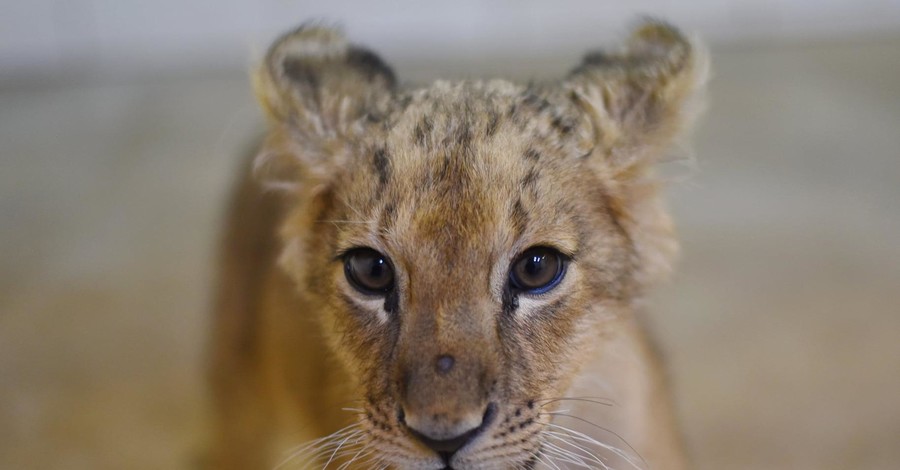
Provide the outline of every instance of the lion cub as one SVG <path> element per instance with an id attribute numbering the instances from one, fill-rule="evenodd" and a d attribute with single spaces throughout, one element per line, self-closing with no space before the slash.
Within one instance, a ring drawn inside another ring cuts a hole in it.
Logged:
<path id="1" fill-rule="evenodd" d="M 559 82 L 525 86 L 502 80 L 437 82 L 422 88 L 400 88 L 391 69 L 373 52 L 348 43 L 338 31 L 306 25 L 278 39 L 255 76 L 256 92 L 271 124 L 254 164 L 255 178 L 246 178 L 235 198 L 226 235 L 212 351 L 216 418 L 215 469 L 319 468 L 424 469 L 638 468 L 683 469 L 685 464 L 663 373 L 633 311 L 645 288 L 668 271 L 677 246 L 650 170 L 689 120 L 688 106 L 703 78 L 704 58 L 680 32 L 663 23 L 647 22 L 636 28 L 622 53 L 593 53 Z"/>

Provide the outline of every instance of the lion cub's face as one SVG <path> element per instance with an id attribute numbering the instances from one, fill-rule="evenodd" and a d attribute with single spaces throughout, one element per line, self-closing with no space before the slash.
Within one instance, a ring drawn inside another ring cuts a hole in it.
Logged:
<path id="1" fill-rule="evenodd" d="M 649 278 L 666 267 L 674 247 L 667 221 L 643 177 L 644 169 L 677 129 L 680 104 L 692 85 L 690 47 L 674 30 L 652 23 L 636 32 L 630 55 L 590 58 L 563 83 L 528 88 L 502 81 L 445 83 L 407 92 L 395 92 L 392 72 L 371 52 L 346 45 L 336 32 L 313 28 L 300 29 L 275 44 L 258 79 L 258 90 L 274 124 L 259 166 L 276 168 L 297 201 L 283 231 L 286 247 L 282 260 L 314 314 L 329 336 L 331 347 L 354 378 L 364 406 L 359 419 L 378 461 L 404 468 L 473 468 L 529 466 L 537 461 L 548 416 L 542 406 L 564 394 L 586 354 Z"/>

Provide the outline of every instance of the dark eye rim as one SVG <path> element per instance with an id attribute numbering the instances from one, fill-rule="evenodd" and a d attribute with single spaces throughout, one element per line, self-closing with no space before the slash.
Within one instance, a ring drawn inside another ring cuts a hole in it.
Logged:
<path id="1" fill-rule="evenodd" d="M 566 274 L 571 258 L 557 249 L 550 246 L 542 245 L 536 245 L 527 248 L 514 258 L 508 270 L 508 278 L 509 286 L 515 291 L 530 295 L 540 295 L 549 292 L 558 286 Z M 535 288 L 529 288 L 522 285 L 520 281 L 516 279 L 515 270 L 516 264 L 522 260 L 528 253 L 539 250 L 545 250 L 556 256 L 559 261 L 557 271 L 552 279 L 542 286 Z"/>
<path id="2" fill-rule="evenodd" d="M 390 258 L 386 255 L 377 250 L 367 247 L 351 248 L 340 255 L 343 265 L 343 269 L 345 277 L 350 285 L 360 293 L 371 296 L 385 296 L 391 292 L 394 288 L 396 283 L 396 271 Z M 384 289 L 373 289 L 360 282 L 351 266 L 351 260 L 354 256 L 364 253 L 371 253 L 383 259 L 390 270 L 392 278 L 390 283 Z"/>

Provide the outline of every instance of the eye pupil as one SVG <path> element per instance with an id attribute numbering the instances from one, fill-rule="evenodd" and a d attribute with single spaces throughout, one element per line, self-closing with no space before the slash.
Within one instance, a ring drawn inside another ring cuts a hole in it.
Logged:
<path id="1" fill-rule="evenodd" d="M 392 288 L 394 279 L 393 270 L 386 256 L 374 250 L 366 248 L 360 248 L 352 251 L 345 255 L 345 275 L 352 286 L 365 294 L 384 294 Z"/>
<path id="2" fill-rule="evenodd" d="M 526 264 L 524 269 L 528 276 L 533 277 L 537 277 L 540 273 L 543 267 L 542 264 L 543 256 L 532 256 Z"/>
<path id="3" fill-rule="evenodd" d="M 563 276 L 565 265 L 563 255 L 554 249 L 543 247 L 536 247 L 528 250 L 515 261 L 510 272 L 510 282 L 514 287 L 531 294 L 538 294 L 548 291 L 557 285 Z"/>

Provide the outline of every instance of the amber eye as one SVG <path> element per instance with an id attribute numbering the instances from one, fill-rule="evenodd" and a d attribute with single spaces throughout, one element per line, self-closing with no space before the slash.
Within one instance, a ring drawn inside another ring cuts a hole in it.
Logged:
<path id="1" fill-rule="evenodd" d="M 351 285 L 362 293 L 373 295 L 382 295 L 391 290 L 394 284 L 394 272 L 388 258 L 384 255 L 374 250 L 367 248 L 359 248 L 348 252 L 344 257 L 344 267 L 345 275 Z"/>
<path id="2" fill-rule="evenodd" d="M 544 247 L 534 247 L 525 251 L 512 265 L 509 276 L 511 285 L 520 290 L 530 294 L 540 294 L 550 290 L 558 285 L 565 273 L 566 263 L 566 257 L 552 248 Z"/>

